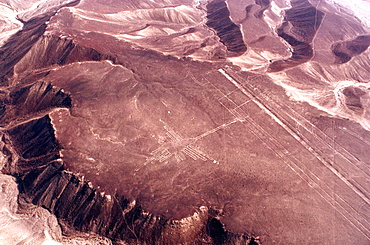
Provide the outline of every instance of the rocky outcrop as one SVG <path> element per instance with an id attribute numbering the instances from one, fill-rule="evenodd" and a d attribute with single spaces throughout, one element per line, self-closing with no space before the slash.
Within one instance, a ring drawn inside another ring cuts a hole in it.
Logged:
<path id="1" fill-rule="evenodd" d="M 211 1 L 207 6 L 207 26 L 214 29 L 219 37 L 221 42 L 226 46 L 228 51 L 230 51 L 230 56 L 238 56 L 243 54 L 247 49 L 247 48 L 243 40 L 243 37 L 239 27 L 230 19 L 230 13 L 226 4 L 225 1 Z"/>
<path id="2" fill-rule="evenodd" d="M 59 152 L 60 146 L 55 138 L 53 129 L 50 123 L 50 119 L 47 115 L 42 118 L 25 123 L 10 129 L 6 131 L 2 138 L 3 146 L 3 151 L 7 157 L 4 168 L 2 170 L 3 173 L 9 174 L 15 176 L 21 176 L 36 168 L 47 165 L 51 161 L 57 160 L 59 157 Z"/>
<path id="3" fill-rule="evenodd" d="M 201 244 L 205 242 L 209 244 L 256 244 L 255 240 L 250 237 L 231 233 L 227 231 L 219 220 L 218 212 L 202 206 L 193 216 L 180 220 L 171 220 L 145 212 L 137 202 L 128 200 L 123 196 L 104 194 L 96 190 L 87 182 L 73 174 L 64 170 L 63 163 L 58 154 L 59 146 L 54 136 L 49 117 L 45 117 L 22 124 L 11 129 L 6 132 L 8 136 L 7 147 L 12 149 L 16 156 L 11 163 L 6 166 L 3 171 L 18 177 L 20 197 L 30 203 L 45 208 L 55 215 L 64 226 L 84 232 L 92 232 L 111 239 L 117 242 L 121 240 L 131 243 L 140 244 L 172 244 L 176 243 L 187 244 Z"/>
<path id="4" fill-rule="evenodd" d="M 255 13 L 255 17 L 258 18 L 262 18 L 264 13 L 264 11 L 268 9 L 270 5 L 270 0 L 255 0 L 255 3 L 260 6 L 260 9 Z"/>
<path id="5" fill-rule="evenodd" d="M 284 60 L 278 60 L 271 63 L 268 69 L 269 72 L 275 72 L 290 68 L 309 61 L 313 56 L 313 49 L 311 44 L 316 32 L 320 25 L 324 15 L 325 14 L 312 6 L 308 0 L 298 0 L 294 1 L 291 1 L 291 8 L 286 11 L 284 21 L 279 29 L 277 29 L 277 34 L 287 42 L 291 47 L 291 57 Z"/>
<path id="6" fill-rule="evenodd" d="M 39 39 L 44 32 L 46 28 L 45 22 L 51 17 L 49 16 L 44 16 L 32 19 L 24 24 L 23 29 L 18 32 L 14 35 L 7 41 L 5 45 L 0 48 L 0 57 L 1 55 L 0 64 L 0 83 L 4 84 L 11 75 L 13 75 L 13 71 L 14 65 L 18 63 L 23 57 L 31 48 L 35 42 Z"/>
<path id="7" fill-rule="evenodd" d="M 5 127 L 16 124 L 42 114 L 48 112 L 54 108 L 71 108 L 71 99 L 69 95 L 65 93 L 60 89 L 48 83 L 42 81 L 38 81 L 19 89 L 15 88 L 15 92 L 11 91 L 8 96 L 2 100 L 3 104 L 3 108 L 0 114 L 0 126 Z"/>
<path id="8" fill-rule="evenodd" d="M 109 239 L 93 234 L 74 233 L 67 237 L 62 235 L 61 228 L 55 216 L 46 209 L 32 204 L 19 197 L 19 192 L 16 181 L 16 178 L 5 174 L 0 174 L 0 224 L 0 244 L 44 244 L 83 245 L 112 245 L 112 243 Z"/>
<path id="9" fill-rule="evenodd" d="M 69 64 L 75 62 L 88 61 L 115 60 L 112 56 L 102 54 L 95 50 L 91 48 L 83 47 L 77 45 L 70 39 L 68 39 L 50 35 L 44 35 L 40 39 L 27 54 L 17 66 L 16 69 L 17 73 L 27 73 L 31 72 L 35 70 L 44 69 L 48 67 L 64 65 Z"/>
<path id="10" fill-rule="evenodd" d="M 346 63 L 354 57 L 366 51 L 370 44 L 370 35 L 361 35 L 352 40 L 339 42 L 335 43 L 331 46 L 331 49 L 333 53 L 336 57 L 336 59 L 335 63 L 340 64 Z"/>
<path id="11" fill-rule="evenodd" d="M 19 20 L 23 22 L 23 28 L 15 34 L 9 38 L 6 42 L 0 49 L 0 84 L 6 83 L 8 78 L 13 75 L 13 71 L 14 65 L 18 63 L 23 57 L 31 48 L 36 41 L 40 38 L 45 31 L 46 27 L 46 23 L 56 12 L 60 8 L 66 6 L 74 6 L 79 3 L 79 0 L 73 1 L 68 2 L 59 2 L 60 6 L 59 7 L 58 2 L 54 7 L 52 3 L 51 6 L 46 6 L 44 13 L 36 14 L 40 9 L 37 8 L 33 14 L 31 10 L 30 14 L 26 12 L 22 13 Z"/>
<path id="12" fill-rule="evenodd" d="M 361 114 L 365 109 L 361 101 L 361 97 L 367 94 L 366 92 L 359 88 L 350 86 L 345 88 L 344 88 L 342 92 L 345 98 L 345 103 L 346 107 L 355 112 Z"/>

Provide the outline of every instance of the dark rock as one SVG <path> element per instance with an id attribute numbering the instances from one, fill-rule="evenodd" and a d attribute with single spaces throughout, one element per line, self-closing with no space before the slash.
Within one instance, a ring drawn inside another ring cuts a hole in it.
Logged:
<path id="1" fill-rule="evenodd" d="M 243 37 L 241 32 L 239 26 L 232 22 L 230 18 L 230 13 L 225 2 L 223 1 L 211 1 L 207 6 L 207 26 L 214 29 L 219 37 L 221 42 L 226 46 L 228 51 L 232 52 L 234 57 L 242 54 L 247 50 L 247 48 L 243 40 Z"/>
<path id="2" fill-rule="evenodd" d="M 222 244 L 225 242 L 227 235 L 227 233 L 224 228 L 223 225 L 218 219 L 214 218 L 210 218 L 208 221 L 207 226 L 207 232 L 212 239 L 214 244 Z"/>
<path id="3" fill-rule="evenodd" d="M 258 18 L 262 18 L 264 13 L 264 11 L 268 9 L 270 5 L 270 0 L 255 0 L 255 3 L 260 6 L 261 6 L 260 10 L 259 10 L 255 13 L 255 17 Z"/>
<path id="4" fill-rule="evenodd" d="M 14 89 L 17 91 L 10 92 L 9 98 L 1 101 L 3 105 L 2 114 L 0 114 L 0 125 L 3 126 L 20 122 L 28 119 L 34 117 L 43 113 L 45 115 L 50 109 L 57 108 L 70 108 L 72 104 L 70 96 L 62 91 L 60 88 L 53 86 L 49 83 L 39 81 L 33 84 L 23 87 L 19 89 Z"/>
<path id="5" fill-rule="evenodd" d="M 290 23 L 292 26 L 290 33 L 295 36 L 300 40 L 307 43 L 311 43 L 315 35 L 317 30 L 321 24 L 322 20 L 324 16 L 324 13 L 318 10 L 313 6 L 311 4 L 308 0 L 296 0 L 291 2 L 292 8 L 287 10 L 285 16 L 285 21 Z"/>
<path id="6" fill-rule="evenodd" d="M 23 72 L 27 71 L 31 72 L 31 71 L 48 67 L 54 65 L 62 65 L 69 64 L 75 62 L 88 61 L 92 61 L 109 60 L 116 61 L 113 57 L 108 55 L 104 55 L 91 48 L 84 47 L 75 44 L 72 40 L 58 37 L 50 35 L 52 36 L 43 36 L 33 47 L 27 57 L 25 57 L 24 61 L 19 64 L 19 69 Z"/>
<path id="7" fill-rule="evenodd" d="M 339 42 L 335 43 L 331 46 L 331 49 L 333 53 L 336 57 L 335 63 L 340 64 L 346 63 L 347 62 L 352 59 L 352 57 L 356 56 L 366 51 L 370 44 L 370 35 L 361 35 L 363 36 L 359 36 L 352 40 Z"/>
<path id="8" fill-rule="evenodd" d="M 355 87 L 347 87 L 343 90 L 343 94 L 345 95 L 345 103 L 348 108 L 353 111 L 358 113 L 362 113 L 364 109 L 364 107 L 362 104 L 361 100 L 361 96 L 365 95 L 367 93 L 365 92 L 359 88 Z"/>
<path id="9" fill-rule="evenodd" d="M 30 159 L 38 157 L 42 157 L 46 155 L 58 155 L 60 147 L 55 137 L 53 128 L 52 127 L 49 116 L 44 116 L 44 117 L 22 124 L 7 131 L 11 140 L 12 144 L 16 151 L 22 158 L 26 159 Z"/>
<path id="10" fill-rule="evenodd" d="M 15 65 L 16 65 L 38 40 L 44 32 L 46 28 L 45 22 L 50 18 L 50 15 L 46 15 L 48 16 L 37 17 L 29 21 L 24 23 L 23 29 L 18 32 L 9 39 L 0 49 L 0 83 L 6 85 L 7 78 L 13 74 L 13 69 Z"/>
<path id="11" fill-rule="evenodd" d="M 269 72 L 276 72 L 299 65 L 308 61 L 313 57 L 313 49 L 311 43 L 323 19 L 324 13 L 318 10 L 314 7 L 306 0 L 291 1 L 292 8 L 286 11 L 286 12 L 283 24 L 277 30 L 278 35 L 288 42 L 292 48 L 292 56 L 285 60 L 278 60 L 271 63 L 268 69 Z"/>

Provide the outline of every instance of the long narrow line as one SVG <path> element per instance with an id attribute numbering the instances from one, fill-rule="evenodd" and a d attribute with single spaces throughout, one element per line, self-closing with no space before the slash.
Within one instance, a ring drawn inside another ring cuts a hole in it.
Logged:
<path id="1" fill-rule="evenodd" d="M 239 120 L 234 120 L 229 122 L 218 126 L 218 127 L 212 129 L 193 138 L 191 139 L 194 139 L 196 141 L 209 135 L 210 134 L 211 134 L 218 131 L 219 130 L 228 126 L 238 121 Z"/>
<path id="2" fill-rule="evenodd" d="M 331 144 L 326 143 L 326 140 L 330 141 L 334 140 L 329 136 L 321 130 L 315 125 L 311 122 L 302 116 L 294 110 L 288 107 L 285 109 L 283 109 L 281 105 L 278 103 L 270 99 L 265 95 L 261 93 L 259 95 L 266 101 L 273 104 L 280 109 L 283 113 L 289 117 L 294 120 L 306 130 L 310 133 L 316 138 L 321 141 L 325 144 L 330 148 L 332 148 Z M 370 169 L 370 166 L 367 166 L 351 153 L 339 144 L 336 144 L 336 149 L 338 148 L 342 151 L 336 150 L 336 154 L 337 153 L 338 153 L 346 159 L 351 162 L 353 166 L 358 168 L 358 166 L 352 163 L 352 162 L 351 158 L 358 163 L 364 167 Z M 284 110 L 287 110 L 293 114 L 298 118 L 293 117 L 290 113 L 285 113 Z M 369 145 L 370 145 L 370 143 L 365 141 L 364 139 L 360 139 L 360 140 Z M 238 75 L 234 74 L 232 75 L 236 76 L 241 79 Z M 309 125 L 304 125 L 303 123 L 307 123 Z M 261 99 L 257 96 L 254 96 L 259 99 Z M 311 129 L 307 128 L 311 126 Z M 351 134 L 350 132 L 347 133 Z"/>
<path id="3" fill-rule="evenodd" d="M 370 230 L 359 220 L 364 219 L 363 216 L 348 203 L 342 199 L 342 197 L 337 194 L 334 194 L 337 199 L 334 198 L 326 191 L 320 186 L 322 185 L 330 190 L 332 190 L 327 184 L 318 178 L 312 171 L 308 170 L 312 177 L 309 176 L 308 173 L 304 172 L 302 168 L 298 166 L 295 162 L 296 160 L 302 164 L 299 159 L 290 154 L 286 152 L 282 152 L 277 149 L 282 147 L 278 141 L 272 137 L 269 138 L 271 144 L 274 144 L 276 149 L 266 142 L 258 133 L 254 132 L 255 130 L 260 131 L 260 134 L 271 135 L 264 130 L 258 123 L 254 122 L 253 119 L 248 116 L 245 119 L 249 118 L 249 124 L 254 125 L 254 129 L 249 125 L 242 120 L 243 125 L 251 129 L 251 132 L 258 138 L 270 149 L 280 158 L 299 176 L 325 200 L 337 211 L 357 229 L 369 239 Z M 356 218 L 346 209 L 349 208 L 362 218 Z M 227 106 L 221 103 L 224 108 L 228 110 L 231 114 L 237 118 L 238 116 L 233 113 Z M 213 84 L 208 81 L 209 85 L 218 88 Z M 349 206 L 347 208 L 341 205 L 345 205 Z M 343 204 L 339 204 L 340 199 Z M 321 184 L 317 183 L 318 181 L 323 183 Z M 292 156 L 295 160 L 290 159 Z M 249 113 L 242 113 L 247 115 Z M 311 180 L 314 184 L 312 186 Z M 364 222 L 367 224 L 369 222 Z M 286 161 L 289 159 L 289 162 Z"/>
<path id="4" fill-rule="evenodd" d="M 243 93 L 249 97 L 253 102 L 283 128 L 294 138 L 299 142 L 318 159 L 331 171 L 340 179 L 345 183 L 359 196 L 367 203 L 370 204 L 370 199 L 355 186 L 350 182 L 340 173 L 334 168 L 324 159 L 306 142 L 294 131 L 284 123 L 272 112 L 265 106 L 259 101 L 242 86 L 225 72 L 221 67 L 218 71 L 223 75 Z"/>
<path id="5" fill-rule="evenodd" d="M 359 219 L 355 217 L 344 207 L 327 192 L 321 186 L 317 181 L 320 180 L 315 174 L 310 171 L 308 172 L 314 177 L 311 177 L 300 167 L 290 158 L 294 158 L 296 161 L 300 162 L 300 160 L 296 158 L 292 155 L 288 155 L 280 150 L 275 150 L 282 147 L 278 141 L 267 132 L 250 117 L 249 116 L 245 118 L 249 122 L 250 126 L 244 122 L 241 123 L 245 126 L 249 128 L 252 133 L 259 139 L 271 150 L 285 163 L 300 177 L 312 188 L 330 205 L 337 211 L 357 229 L 369 239 L 369 229 L 363 225 Z M 339 196 L 336 193 L 337 198 L 341 200 L 353 210 L 358 213 L 352 206 L 347 203 Z M 267 141 L 262 138 L 263 135 L 269 135 L 269 140 Z M 309 180 L 316 184 L 316 186 L 312 185 Z M 327 188 L 331 189 L 331 188 L 324 183 Z M 352 221 L 351 218 L 352 218 L 357 222 Z M 337 204 L 338 206 L 334 205 L 333 203 Z M 224 104 L 223 106 L 228 109 Z M 270 141 L 270 144 L 266 143 Z M 360 226 L 361 228 L 357 227 Z M 289 159 L 289 161 L 286 160 Z"/>
<path id="6" fill-rule="evenodd" d="M 294 120 L 297 124 L 303 128 L 304 132 L 309 132 L 314 139 L 319 144 L 323 144 L 324 149 L 332 150 L 333 157 L 335 158 L 335 155 L 342 158 L 344 160 L 344 164 L 350 164 L 346 169 L 348 169 L 348 174 L 352 174 L 354 176 L 366 178 L 370 177 L 369 170 L 370 168 L 356 157 L 340 145 L 339 144 L 331 145 L 328 142 L 329 140 L 334 142 L 333 138 L 328 136 L 305 118 L 300 115 L 294 110 L 290 108 L 283 109 L 281 105 L 267 97 L 263 94 L 259 93 L 258 95 L 254 95 L 255 98 L 268 103 L 273 104 L 276 108 L 277 113 L 288 126 L 295 128 L 288 120 L 284 118 L 284 115 Z M 363 193 L 368 197 L 368 188 L 363 184 L 359 183 L 356 179 L 345 179 L 356 187 L 357 187 L 359 191 Z M 332 159 L 328 159 L 330 160 L 325 160 L 330 166 L 334 166 L 339 169 L 336 171 L 340 172 L 346 168 L 343 163 L 339 165 L 335 165 L 335 161 Z M 308 144 L 314 142 L 298 131 L 297 134 Z M 315 150 L 318 155 L 325 156 L 324 152 L 316 147 L 315 146 Z M 252 94 L 251 90 L 255 92 L 255 89 L 249 88 L 248 84 L 246 84 L 246 88 L 248 92 Z M 291 115 L 286 112 L 286 110 L 290 112 L 300 118 L 295 118 Z M 236 74 L 232 75 L 240 79 L 242 79 Z M 308 123 L 308 125 L 303 125 L 304 122 Z M 268 110 L 274 111 L 274 108 Z M 308 128 L 309 126 L 311 130 Z"/>

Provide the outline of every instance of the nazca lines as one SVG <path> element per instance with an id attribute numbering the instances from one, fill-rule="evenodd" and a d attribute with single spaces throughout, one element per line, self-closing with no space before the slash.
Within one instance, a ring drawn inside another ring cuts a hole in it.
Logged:
<path id="1" fill-rule="evenodd" d="M 151 157 L 147 158 L 146 164 L 157 161 L 162 162 L 166 161 L 173 156 L 178 163 L 186 159 L 186 155 L 194 160 L 199 160 L 205 161 L 209 160 L 215 163 L 219 164 L 219 162 L 215 160 L 210 156 L 205 153 L 201 150 L 195 145 L 196 141 L 206 136 L 215 132 L 224 127 L 226 127 L 232 123 L 224 124 L 217 127 L 193 138 L 184 139 L 162 120 L 159 120 L 164 124 L 164 128 L 166 131 L 166 138 L 158 143 L 163 144 L 151 153 Z"/>
<path id="2" fill-rule="evenodd" d="M 221 94 L 237 107 L 233 109 L 219 100 L 222 105 L 256 136 L 298 175 L 339 213 L 355 227 L 366 237 L 370 240 L 370 224 L 369 215 L 359 210 L 361 207 L 370 208 L 369 189 L 364 186 L 354 178 L 357 174 L 363 176 L 366 180 L 369 176 L 369 167 L 354 156 L 344 148 L 339 145 L 334 146 L 329 144 L 332 139 L 314 125 L 291 108 L 280 105 L 263 94 L 257 94 L 253 87 L 247 84 L 242 85 L 228 74 L 232 73 L 237 80 L 243 80 L 231 71 L 226 72 L 222 69 L 218 69 L 219 72 L 245 95 L 248 100 L 239 106 L 212 83 L 208 81 L 206 84 L 200 84 L 194 77 L 193 80 L 204 87 L 209 86 L 216 90 L 218 94 Z M 242 106 L 249 102 L 254 103 L 284 129 L 326 167 L 335 176 L 341 180 L 336 184 L 340 187 L 335 190 L 326 182 L 327 180 L 319 177 L 321 173 L 315 172 L 315 165 L 307 166 L 308 162 L 304 162 L 289 152 L 276 137 L 257 122 Z M 329 149 L 333 154 L 334 159 L 327 159 L 325 155 Z M 349 170 L 350 174 L 343 174 L 343 170 Z M 293 126 L 290 121 L 297 123 Z"/>
<path id="3" fill-rule="evenodd" d="M 240 122 L 258 138 L 328 203 L 339 213 L 370 240 L 370 224 L 369 215 L 359 209 L 364 208 L 370 208 L 369 189 L 356 180 L 357 174 L 367 179 L 370 175 L 369 167 L 359 160 L 355 156 L 339 145 L 334 143 L 333 139 L 318 128 L 297 112 L 283 104 L 279 104 L 261 93 L 257 93 L 251 85 L 245 84 L 241 85 L 236 79 L 244 80 L 232 71 L 219 69 L 220 73 L 235 86 L 233 91 L 224 88 L 219 88 L 217 84 L 209 81 L 203 75 L 203 81 L 199 81 L 191 75 L 193 81 L 208 91 L 212 91 L 212 95 L 235 119 L 194 138 L 184 139 L 174 132 L 168 125 L 164 126 L 167 131 L 166 135 L 171 140 L 154 151 L 148 161 L 164 161 L 174 155 L 178 162 L 184 159 L 184 154 L 196 159 L 216 161 L 194 146 L 196 140 L 236 122 Z M 252 102 L 283 128 L 298 142 L 326 167 L 335 177 L 339 179 L 338 188 L 334 189 L 327 181 L 333 180 L 319 177 L 322 173 L 317 172 L 316 163 L 309 163 L 290 153 L 278 138 L 272 134 L 250 115 L 245 106 Z M 236 101 L 229 97 L 235 90 L 244 95 L 244 100 Z M 332 153 L 332 159 L 328 159 L 328 152 Z"/>

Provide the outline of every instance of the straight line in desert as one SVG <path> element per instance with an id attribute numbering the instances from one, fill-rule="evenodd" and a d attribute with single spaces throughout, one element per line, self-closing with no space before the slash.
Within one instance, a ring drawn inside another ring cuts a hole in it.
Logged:
<path id="1" fill-rule="evenodd" d="M 370 199 L 355 186 L 350 182 L 340 173 L 335 169 L 324 159 L 306 142 L 295 132 L 284 123 L 272 112 L 264 105 L 259 101 L 255 99 L 255 96 L 249 92 L 241 85 L 229 75 L 221 68 L 217 70 L 223 75 L 243 93 L 249 97 L 254 103 L 268 115 L 277 123 L 282 127 L 294 138 L 299 142 L 318 159 L 332 172 L 347 185 L 351 189 L 367 203 L 370 204 Z"/>

